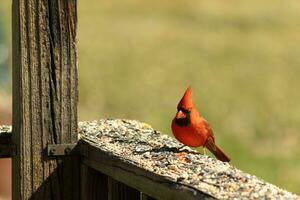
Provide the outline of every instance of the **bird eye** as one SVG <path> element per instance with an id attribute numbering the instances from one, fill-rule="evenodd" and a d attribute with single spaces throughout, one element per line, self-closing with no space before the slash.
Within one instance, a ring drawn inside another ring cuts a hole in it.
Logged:
<path id="1" fill-rule="evenodd" d="M 176 111 L 182 111 L 184 113 L 190 113 L 190 110 L 189 109 L 185 109 L 185 108 L 180 107 L 176 109 L 178 110 Z"/>

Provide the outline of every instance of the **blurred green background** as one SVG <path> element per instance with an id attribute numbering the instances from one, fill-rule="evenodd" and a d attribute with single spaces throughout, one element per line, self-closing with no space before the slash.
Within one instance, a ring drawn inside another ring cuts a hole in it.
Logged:
<path id="1" fill-rule="evenodd" d="M 80 91 L 79 110 L 79 120 L 89 120 L 103 118 L 129 118 L 144 121 L 166 134 L 171 134 L 170 123 L 176 111 L 176 106 L 188 84 L 192 85 L 195 100 L 201 112 L 210 123 L 215 132 L 217 142 L 233 158 L 232 165 L 300 195 L 300 91 L 300 3 L 295 0 L 236 1 L 160 0 L 145 1 L 137 0 L 121 0 L 102 1 L 96 0 L 82 1 L 78 0 L 78 57 Z M 10 23 L 10 1 L 0 1 L 0 9 L 4 13 L 7 43 L 11 41 Z"/>

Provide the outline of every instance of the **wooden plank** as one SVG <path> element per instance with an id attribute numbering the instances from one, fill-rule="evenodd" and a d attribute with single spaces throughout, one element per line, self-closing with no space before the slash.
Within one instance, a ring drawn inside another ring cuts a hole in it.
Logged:
<path id="1" fill-rule="evenodd" d="M 142 192 L 140 194 L 140 200 L 155 200 L 155 198 L 153 198 L 150 196 L 149 196 L 146 194 Z"/>
<path id="2" fill-rule="evenodd" d="M 176 139 L 160 133 L 147 124 L 135 120 L 117 119 L 104 119 L 99 121 L 83 122 L 79 122 L 79 129 L 80 141 L 83 158 L 83 162 L 87 165 L 109 176 L 114 179 L 138 190 L 156 199 L 213 199 L 211 198 L 221 199 L 299 199 L 299 196 L 290 193 L 260 179 L 250 174 L 243 172 L 226 162 L 222 162 L 209 156 L 200 154 L 187 147 L 179 149 L 181 145 Z"/>
<path id="3" fill-rule="evenodd" d="M 8 132 L 6 131 L 11 129 L 11 126 L 1 126 L 0 124 L 0 158 L 8 158 L 14 156 L 16 154 L 16 150 L 15 146 L 12 142 L 11 136 L 11 132 Z"/>
<path id="4" fill-rule="evenodd" d="M 170 180 L 165 177 L 156 174 L 148 171 L 142 168 L 127 162 L 114 155 L 100 149 L 90 143 L 86 141 L 80 141 L 80 145 L 83 145 L 87 154 L 82 158 L 82 162 L 86 165 L 96 170 L 109 176 L 114 179 L 140 191 L 150 195 L 154 198 L 159 199 L 169 200 L 184 199 L 214 199 L 213 197 L 198 190 Z"/>
<path id="5" fill-rule="evenodd" d="M 80 185 L 80 192 L 81 190 L 80 196 L 81 194 L 81 199 L 87 199 L 88 195 L 88 167 L 85 165 L 81 163 L 80 168 L 80 180 L 81 184 Z"/>
<path id="6" fill-rule="evenodd" d="M 10 158 L 16 155 L 16 149 L 15 145 L 11 144 L 10 145 L 0 144 L 0 158 Z"/>
<path id="7" fill-rule="evenodd" d="M 97 200 L 101 199 L 116 200 L 140 200 L 140 191 L 137 190 L 117 181 L 110 177 L 94 169 L 89 167 L 84 164 L 81 164 L 81 199 Z"/>
<path id="8" fill-rule="evenodd" d="M 122 199 L 123 200 L 139 200 L 140 198 L 140 192 L 137 190 L 122 183 L 113 179 L 112 177 L 108 177 L 108 200 L 118 200 Z"/>
<path id="9" fill-rule="evenodd" d="M 104 200 L 108 199 L 108 177 L 105 175 L 83 164 L 81 164 L 81 198 L 82 200 L 86 199 L 91 200 L 98 200 L 102 199 Z"/>
<path id="10" fill-rule="evenodd" d="M 13 0 L 12 18 L 13 48 L 13 134 L 12 138 L 17 147 L 17 156 L 13 158 L 13 199 L 78 199 L 79 193 L 78 183 L 79 175 L 78 161 L 70 157 L 63 159 L 46 159 L 44 152 L 47 144 L 77 143 L 77 101 L 78 97 L 77 84 L 77 57 L 76 42 L 77 4 L 76 0 L 61 1 L 57 0 Z"/>

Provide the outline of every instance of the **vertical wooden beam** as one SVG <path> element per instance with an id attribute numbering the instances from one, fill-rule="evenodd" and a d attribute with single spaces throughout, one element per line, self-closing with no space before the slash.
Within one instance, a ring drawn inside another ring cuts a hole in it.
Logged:
<path id="1" fill-rule="evenodd" d="M 94 169 L 89 167 L 84 164 L 81 164 L 81 199 L 96 200 L 141 200 L 141 192 L 124 184 L 115 180 L 108 176 Z"/>
<path id="2" fill-rule="evenodd" d="M 122 183 L 117 181 L 110 177 L 108 177 L 108 200 L 121 200 L 119 199 L 126 200 L 140 200 L 140 192 L 137 190 Z"/>
<path id="3" fill-rule="evenodd" d="M 107 200 L 108 198 L 108 176 L 97 171 L 89 167 L 84 164 L 81 164 L 81 181 L 80 179 L 81 185 L 81 199 L 83 200 L 87 199 L 88 200 Z"/>
<path id="4" fill-rule="evenodd" d="M 62 159 L 47 159 L 44 154 L 47 144 L 73 143 L 77 141 L 77 104 L 78 94 L 76 34 L 77 28 L 77 0 L 13 0 L 12 12 L 13 56 L 13 140 L 17 148 L 17 155 L 13 159 L 13 199 L 45 199 L 79 199 L 79 166 L 75 158 L 69 157 Z"/>

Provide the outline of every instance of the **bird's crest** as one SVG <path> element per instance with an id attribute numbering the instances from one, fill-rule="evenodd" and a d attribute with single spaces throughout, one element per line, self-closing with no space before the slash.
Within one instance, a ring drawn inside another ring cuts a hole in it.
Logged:
<path id="1" fill-rule="evenodd" d="M 178 108 L 183 108 L 189 110 L 194 107 L 194 103 L 192 99 L 192 93 L 191 86 L 189 86 L 186 90 L 183 96 L 178 105 Z"/>

